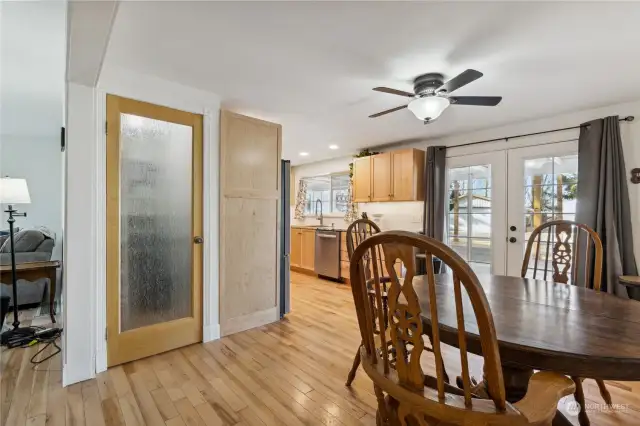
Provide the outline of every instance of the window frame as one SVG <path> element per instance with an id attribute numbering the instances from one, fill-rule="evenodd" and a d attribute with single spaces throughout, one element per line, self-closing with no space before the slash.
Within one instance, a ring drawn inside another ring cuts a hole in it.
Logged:
<path id="1" fill-rule="evenodd" d="M 323 211 L 323 217 L 343 217 L 345 214 L 345 212 L 333 211 L 333 199 L 334 193 L 333 178 L 339 176 L 347 176 L 350 180 L 350 173 L 347 169 L 347 171 L 330 173 L 329 174 L 306 176 L 299 179 L 305 181 L 313 179 L 322 178 L 329 178 L 329 211 L 327 212 Z M 305 204 L 305 212 L 304 210 L 305 217 L 314 218 L 320 217 L 315 214 L 315 210 L 308 212 Z"/>

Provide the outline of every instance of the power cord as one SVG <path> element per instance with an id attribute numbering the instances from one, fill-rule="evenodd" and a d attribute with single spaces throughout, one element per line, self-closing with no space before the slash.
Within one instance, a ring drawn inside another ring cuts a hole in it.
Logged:
<path id="1" fill-rule="evenodd" d="M 61 352 L 61 348 L 57 345 L 56 340 L 61 336 L 63 329 L 57 328 L 45 329 L 41 327 L 38 327 L 39 331 L 34 335 L 33 339 L 21 347 L 24 348 L 30 347 L 39 343 L 46 343 L 46 345 L 35 354 L 29 361 L 36 366 L 50 359 Z M 42 359 L 36 360 L 37 357 L 53 345 L 56 349 L 56 351 Z"/>

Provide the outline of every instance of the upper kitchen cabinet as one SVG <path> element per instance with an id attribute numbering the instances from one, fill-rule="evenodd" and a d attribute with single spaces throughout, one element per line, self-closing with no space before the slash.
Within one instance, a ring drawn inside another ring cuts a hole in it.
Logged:
<path id="1" fill-rule="evenodd" d="M 417 149 L 404 149 L 378 154 L 373 156 L 354 159 L 354 202 L 368 202 L 373 201 L 377 202 L 394 201 L 424 201 L 424 182 L 425 152 Z"/>
<path id="2" fill-rule="evenodd" d="M 392 197 L 392 152 L 387 152 L 371 156 L 371 201 L 377 202 L 380 201 L 389 201 Z"/>
<path id="3" fill-rule="evenodd" d="M 391 198 L 394 201 L 420 201 L 424 200 L 424 184 L 425 162 L 425 152 L 417 149 L 405 149 L 391 152 L 392 185 Z"/>
<path id="4" fill-rule="evenodd" d="M 371 158 L 369 155 L 368 157 L 354 158 L 353 165 L 353 202 L 371 202 Z"/>

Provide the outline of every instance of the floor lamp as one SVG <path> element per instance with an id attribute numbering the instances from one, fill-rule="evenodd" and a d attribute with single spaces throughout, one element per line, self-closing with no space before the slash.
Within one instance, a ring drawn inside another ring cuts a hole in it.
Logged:
<path id="1" fill-rule="evenodd" d="M 13 324 L 13 329 L 2 334 L 1 339 L 2 344 L 7 344 L 17 340 L 21 340 L 34 335 L 35 329 L 28 327 L 20 328 L 17 294 L 17 277 L 14 244 L 14 229 L 15 217 L 26 217 L 26 213 L 21 213 L 13 208 L 13 204 L 26 204 L 30 203 L 30 198 L 27 184 L 25 179 L 17 179 L 6 177 L 0 179 L 0 204 L 4 204 L 8 205 L 6 212 L 10 215 L 7 221 L 9 224 L 9 235 L 11 255 L 12 279 L 12 296 L 14 320 Z"/>

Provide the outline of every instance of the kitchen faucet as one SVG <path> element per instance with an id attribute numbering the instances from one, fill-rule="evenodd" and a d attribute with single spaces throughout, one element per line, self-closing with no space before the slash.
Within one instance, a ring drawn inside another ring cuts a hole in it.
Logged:
<path id="1" fill-rule="evenodd" d="M 315 213 L 317 220 L 321 221 L 320 222 L 320 226 L 323 226 L 323 217 L 322 206 L 322 202 L 320 198 L 318 198 L 315 203 Z M 318 218 L 318 203 L 320 203 L 320 215 Z"/>

